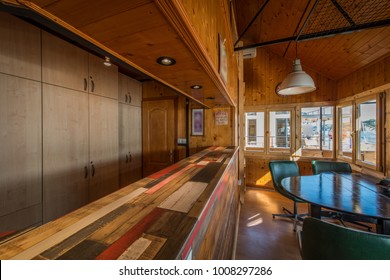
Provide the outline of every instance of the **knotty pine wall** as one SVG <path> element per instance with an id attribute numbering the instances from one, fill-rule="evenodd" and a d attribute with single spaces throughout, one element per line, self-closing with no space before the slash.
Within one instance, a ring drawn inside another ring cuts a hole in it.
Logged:
<path id="1" fill-rule="evenodd" d="M 218 34 L 220 34 L 223 39 L 226 39 L 225 45 L 226 47 L 228 78 L 226 86 L 230 96 L 231 96 L 235 103 L 237 103 L 238 84 L 237 79 L 238 75 L 237 58 L 233 47 L 234 43 L 232 35 L 232 26 L 230 22 L 230 11 L 228 5 L 228 1 L 224 0 L 179 0 L 184 8 L 193 25 L 200 39 L 201 43 L 205 48 L 216 70 L 218 71 L 219 63 L 219 53 Z"/>
<path id="2" fill-rule="evenodd" d="M 229 107 L 217 107 L 210 109 L 205 109 L 204 114 L 205 121 L 204 124 L 204 136 L 191 136 L 191 108 L 201 108 L 197 104 L 190 102 L 189 123 L 189 141 L 190 155 L 198 152 L 209 146 L 231 146 L 233 141 L 233 108 Z M 143 100 L 154 100 L 171 98 L 176 99 L 176 118 L 177 138 L 186 138 L 186 101 L 185 97 L 177 93 L 171 89 L 155 81 L 143 82 Z M 215 113 L 219 111 L 227 111 L 229 119 L 227 125 L 215 125 Z M 176 145 L 175 150 L 175 161 L 176 161 L 186 158 L 185 146 L 180 146 Z"/>

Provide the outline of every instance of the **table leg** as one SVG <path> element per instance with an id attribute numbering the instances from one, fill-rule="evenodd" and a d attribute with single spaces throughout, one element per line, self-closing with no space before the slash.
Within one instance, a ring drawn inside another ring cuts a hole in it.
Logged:
<path id="1" fill-rule="evenodd" d="M 321 219 L 321 206 L 320 206 L 316 204 L 309 203 L 309 216 L 316 218 Z"/>

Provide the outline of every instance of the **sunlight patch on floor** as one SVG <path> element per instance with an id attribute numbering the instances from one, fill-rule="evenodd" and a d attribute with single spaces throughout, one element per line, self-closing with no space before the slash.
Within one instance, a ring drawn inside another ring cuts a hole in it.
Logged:
<path id="1" fill-rule="evenodd" d="M 247 227 L 252 227 L 260 224 L 263 223 L 263 218 L 262 218 L 260 213 L 257 214 L 253 216 L 248 218 Z"/>

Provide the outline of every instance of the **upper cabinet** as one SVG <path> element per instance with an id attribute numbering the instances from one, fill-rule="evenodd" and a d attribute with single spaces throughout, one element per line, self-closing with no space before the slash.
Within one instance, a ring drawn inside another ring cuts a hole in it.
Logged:
<path id="1" fill-rule="evenodd" d="M 127 76 L 120 73 L 119 74 L 119 102 L 122 103 L 140 107 L 141 106 L 142 96 L 142 83 Z"/>
<path id="2" fill-rule="evenodd" d="M 108 67 L 103 64 L 104 60 L 85 51 L 47 32 L 43 32 L 42 37 L 42 81 L 45 83 L 59 86 L 75 90 L 88 92 L 92 94 L 118 99 L 118 68 L 114 65 Z"/>
<path id="3" fill-rule="evenodd" d="M 0 12 L 0 72 L 34 80 L 39 81 L 41 80 L 41 42 L 40 29 L 37 28 L 29 24 L 6 13 Z"/>
<path id="4" fill-rule="evenodd" d="M 114 99 L 118 99 L 118 67 L 112 64 L 112 65 L 108 67 L 103 64 L 104 60 L 102 58 L 89 54 L 89 92 L 93 94 L 109 97 Z"/>

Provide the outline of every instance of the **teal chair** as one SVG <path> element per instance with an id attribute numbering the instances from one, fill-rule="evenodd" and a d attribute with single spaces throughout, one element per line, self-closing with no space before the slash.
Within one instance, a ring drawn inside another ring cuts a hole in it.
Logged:
<path id="1" fill-rule="evenodd" d="M 299 233 L 299 242 L 302 259 L 307 260 L 390 260 L 390 236 L 377 234 L 344 227 L 334 224 L 322 221 L 315 218 L 308 217 L 304 219 L 302 229 Z"/>
<path id="2" fill-rule="evenodd" d="M 313 174 L 316 175 L 325 172 L 348 173 L 352 173 L 352 169 L 349 163 L 343 162 L 326 161 L 318 160 L 312 160 L 312 166 Z M 322 211 L 322 216 L 337 219 L 345 226 L 344 222 L 346 221 L 365 228 L 369 231 L 371 231 L 372 227 L 357 221 L 359 218 L 354 215 L 350 214 L 346 214 L 332 211 Z M 364 222 L 368 222 L 373 223 L 372 219 L 363 219 Z M 362 218 L 359 219 L 362 220 Z"/>
<path id="3" fill-rule="evenodd" d="M 338 173 L 352 173 L 352 170 L 350 164 L 345 162 L 322 161 L 319 160 L 313 160 L 312 162 L 312 166 L 313 174 L 316 175 L 325 172 L 330 172 L 332 171 Z"/>
<path id="4" fill-rule="evenodd" d="M 292 212 L 284 207 L 282 208 L 284 213 L 278 214 L 272 214 L 273 218 L 278 217 L 284 217 L 292 219 L 294 223 L 293 230 L 296 231 L 296 226 L 298 221 L 302 219 L 303 215 L 304 216 L 308 214 L 298 214 L 297 209 L 297 203 L 304 203 L 304 201 L 297 198 L 288 193 L 282 186 L 281 182 L 283 178 L 295 176 L 300 176 L 298 165 L 295 161 L 272 161 L 269 163 L 269 167 L 271 174 L 273 182 L 274 188 L 277 192 L 284 196 L 293 201 L 294 207 Z"/>

